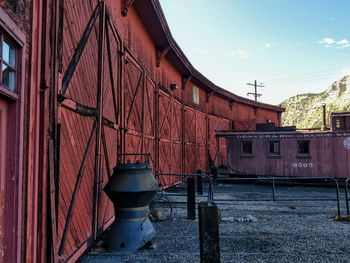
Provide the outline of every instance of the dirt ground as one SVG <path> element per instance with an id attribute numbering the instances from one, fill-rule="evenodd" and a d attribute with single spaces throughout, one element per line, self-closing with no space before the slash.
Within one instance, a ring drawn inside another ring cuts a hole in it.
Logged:
<path id="1" fill-rule="evenodd" d="M 312 201 L 286 201 L 286 199 L 296 198 L 301 199 L 317 198 L 322 199 L 334 199 L 336 195 L 333 187 L 295 186 L 288 186 L 276 185 L 276 202 L 271 201 L 272 196 L 271 186 L 263 185 L 220 184 L 215 186 L 215 199 L 221 211 L 220 238 L 220 246 L 221 262 L 350 262 L 350 223 L 334 221 L 333 217 L 337 214 L 336 200 L 326 201 L 322 200 Z M 119 255 L 109 253 L 100 248 L 88 253 L 80 260 L 85 263 L 98 262 L 104 263 L 121 262 L 135 263 L 140 262 L 175 262 L 200 262 L 199 245 L 198 220 L 187 220 L 186 196 L 168 196 L 173 202 L 173 216 L 167 221 L 154 223 L 157 232 L 155 249 L 142 249 L 131 255 Z M 341 191 L 341 214 L 345 215 L 345 208 L 344 195 Z M 177 189 L 177 194 L 185 191 L 181 187 Z M 198 197 L 197 202 L 207 199 L 204 197 Z M 249 201 L 253 199 L 257 199 L 265 201 Z"/>

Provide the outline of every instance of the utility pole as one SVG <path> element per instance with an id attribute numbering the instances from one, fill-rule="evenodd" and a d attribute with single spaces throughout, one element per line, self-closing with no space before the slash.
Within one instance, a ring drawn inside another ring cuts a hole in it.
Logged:
<path id="1" fill-rule="evenodd" d="M 252 86 L 254 86 L 255 90 L 255 92 L 253 93 L 249 92 L 248 91 L 247 96 L 252 95 L 254 95 L 255 99 L 256 102 L 257 100 L 257 98 L 263 95 L 261 93 L 260 95 L 257 91 L 257 87 L 264 87 L 264 85 L 258 85 L 256 80 L 255 79 L 254 84 L 250 83 L 247 83 L 247 85 Z"/>

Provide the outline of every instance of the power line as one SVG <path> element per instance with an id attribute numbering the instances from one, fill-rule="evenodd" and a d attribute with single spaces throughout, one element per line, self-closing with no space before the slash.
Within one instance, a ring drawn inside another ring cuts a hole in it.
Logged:
<path id="1" fill-rule="evenodd" d="M 283 76 L 266 80 L 267 81 L 273 81 L 280 80 L 293 79 L 298 78 L 309 77 L 319 75 L 324 75 L 324 73 L 332 74 L 331 73 L 331 72 L 338 71 L 342 69 L 344 69 L 344 67 L 340 67 L 342 68 L 336 68 L 320 71 L 311 72 L 307 73 L 292 75 L 287 76 Z"/>
<path id="2" fill-rule="evenodd" d="M 282 82 L 283 81 L 277 82 L 269 82 L 270 85 L 281 85 L 283 84 L 284 86 L 289 85 L 300 84 L 305 83 L 316 82 L 322 80 L 330 80 L 329 86 L 330 85 L 335 81 L 333 77 L 324 75 L 326 76 L 323 76 L 315 77 L 304 79 L 286 80 Z"/>
<path id="3" fill-rule="evenodd" d="M 249 92 L 248 91 L 247 96 L 252 95 L 255 97 L 255 101 L 257 101 L 257 98 L 262 96 L 262 94 L 260 94 L 257 92 L 257 88 L 260 87 L 264 87 L 264 84 L 263 86 L 261 82 L 261 85 L 258 85 L 256 80 L 255 79 L 254 84 L 250 83 L 248 83 L 245 85 L 254 86 L 254 93 Z"/>

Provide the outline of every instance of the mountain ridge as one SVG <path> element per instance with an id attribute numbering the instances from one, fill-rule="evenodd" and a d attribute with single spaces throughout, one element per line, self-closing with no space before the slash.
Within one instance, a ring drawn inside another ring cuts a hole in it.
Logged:
<path id="1" fill-rule="evenodd" d="M 347 74 L 335 81 L 325 90 L 319 93 L 306 93 L 293 96 L 282 102 L 280 105 L 286 109 L 282 116 L 282 126 L 288 126 L 295 125 L 298 129 L 319 128 L 322 126 L 322 105 L 326 103 L 327 121 L 327 125 L 329 128 L 329 116 L 331 112 L 350 111 L 350 74 Z"/>

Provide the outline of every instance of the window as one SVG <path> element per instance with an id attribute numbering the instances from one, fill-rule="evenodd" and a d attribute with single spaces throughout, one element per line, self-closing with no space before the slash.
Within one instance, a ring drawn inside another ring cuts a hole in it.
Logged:
<path id="1" fill-rule="evenodd" d="M 345 118 L 343 117 L 336 117 L 335 120 L 335 130 L 345 130 Z"/>
<path id="2" fill-rule="evenodd" d="M 200 103 L 199 98 L 199 88 L 195 86 L 193 86 L 193 103 L 197 105 L 201 104 Z"/>
<path id="3" fill-rule="evenodd" d="M 0 64 L 1 68 L 0 75 L 0 86 L 4 88 L 13 92 L 15 92 L 16 80 L 16 49 L 14 45 L 9 41 L 0 33 Z"/>
<path id="4" fill-rule="evenodd" d="M 269 141 L 268 144 L 268 155 L 279 156 L 280 154 L 280 141 Z"/>
<path id="5" fill-rule="evenodd" d="M 244 156 L 252 156 L 253 154 L 253 152 L 252 141 L 241 141 L 241 155 Z"/>
<path id="6" fill-rule="evenodd" d="M 310 141 L 298 141 L 298 155 L 310 155 L 309 142 Z"/>

